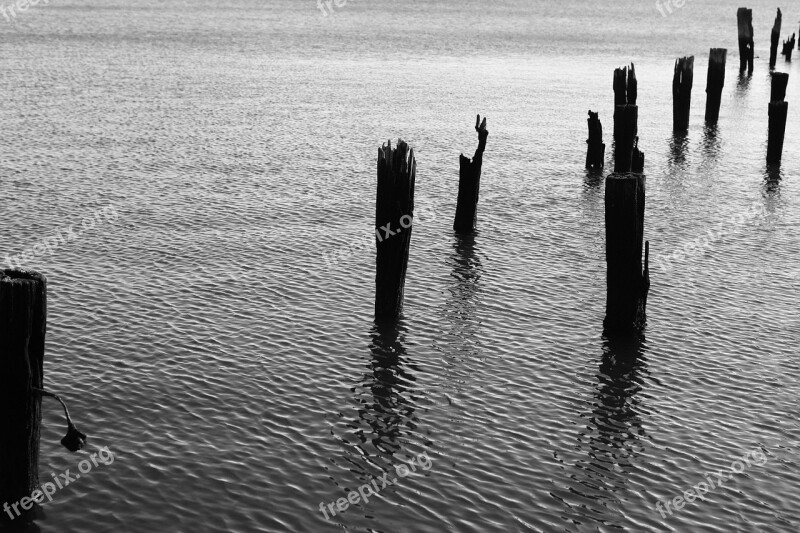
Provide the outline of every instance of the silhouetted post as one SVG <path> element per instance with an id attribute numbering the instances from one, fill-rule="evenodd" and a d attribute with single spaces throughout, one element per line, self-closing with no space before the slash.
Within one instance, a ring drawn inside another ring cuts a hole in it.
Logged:
<path id="1" fill-rule="evenodd" d="M 482 123 L 478 114 L 475 127 L 478 133 L 479 143 L 472 160 L 462 154 L 460 156 L 459 187 L 456 212 L 453 229 L 458 232 L 471 232 L 476 228 L 477 214 L 477 205 L 479 198 L 479 190 L 481 173 L 482 159 L 488 135 L 485 116 Z"/>
<path id="2" fill-rule="evenodd" d="M 727 49 L 712 48 L 710 52 L 707 79 L 707 101 L 705 115 L 706 122 L 710 124 L 715 124 L 718 120 L 721 101 L 721 96 L 724 85 Z"/>
<path id="3" fill-rule="evenodd" d="M 778 46 L 780 39 L 780 35 L 782 16 L 780 8 L 778 8 L 771 34 L 770 55 L 769 65 L 770 69 L 774 68 L 776 63 Z"/>
<path id="4" fill-rule="evenodd" d="M 588 169 L 601 170 L 604 166 L 604 158 L 605 144 L 603 143 L 602 126 L 597 112 L 593 113 L 590 109 L 588 112 L 589 117 L 587 121 L 588 123 L 589 137 L 587 141 L 588 146 L 587 150 L 586 167 Z"/>
<path id="5" fill-rule="evenodd" d="M 752 9 L 742 8 L 737 9 L 738 34 L 740 61 L 740 72 L 744 72 L 746 67 L 750 75 L 753 71 L 754 43 L 753 38 L 752 15 Z"/>
<path id="6" fill-rule="evenodd" d="M 42 388 L 46 321 L 46 277 L 33 271 L 7 269 L 0 272 L 0 426 L 3 432 L 0 441 L 0 505 L 5 502 L 11 504 L 31 494 L 38 485 L 38 465 L 41 412 L 41 397 L 32 390 Z"/>
<path id="7" fill-rule="evenodd" d="M 643 164 L 643 155 L 636 149 L 638 130 L 638 108 L 636 104 L 638 83 L 636 77 L 634 64 L 632 62 L 629 68 L 615 69 L 614 76 L 615 107 L 614 120 L 614 172 L 629 172 Z"/>
<path id="8" fill-rule="evenodd" d="M 788 107 L 788 103 L 784 101 L 789 74 L 785 73 L 773 73 L 771 83 L 771 100 L 768 106 L 768 138 L 767 163 L 776 163 L 781 160 L 787 116 Z"/>
<path id="9" fill-rule="evenodd" d="M 634 64 L 632 62 L 630 67 L 617 68 L 614 72 L 614 81 L 613 83 L 615 108 L 614 123 L 614 137 L 616 140 L 617 134 L 617 127 L 616 106 L 624 105 L 628 104 L 635 105 L 637 97 L 637 83 Z"/>
<path id="10" fill-rule="evenodd" d="M 795 34 L 793 34 L 789 40 L 783 42 L 783 45 L 781 54 L 785 56 L 785 61 L 790 62 L 795 43 Z"/>
<path id="11" fill-rule="evenodd" d="M 607 281 L 607 304 L 604 325 L 606 331 L 624 333 L 631 332 L 642 328 L 645 322 L 646 304 L 650 284 L 649 275 L 649 243 L 645 243 L 645 264 L 642 270 L 642 256 L 645 202 L 645 176 L 641 174 L 621 174 L 613 173 L 606 178 L 605 203 Z"/>
<path id="12" fill-rule="evenodd" d="M 615 123 L 614 156 L 614 172 L 619 173 L 632 172 L 634 148 L 636 144 L 638 129 L 638 105 L 622 105 L 616 106 L 614 115 Z"/>
<path id="13" fill-rule="evenodd" d="M 690 56 L 676 59 L 674 70 L 673 85 L 673 123 L 675 132 L 688 132 L 691 100 L 691 93 L 693 81 L 693 70 L 694 56 Z"/>
<path id="14" fill-rule="evenodd" d="M 413 219 L 415 176 L 416 164 L 413 150 L 403 140 L 398 140 L 398 146 L 393 149 L 390 142 L 379 149 L 377 167 L 378 176 L 375 226 L 377 250 L 375 317 L 382 319 L 396 319 L 402 310 L 404 288 Z"/>

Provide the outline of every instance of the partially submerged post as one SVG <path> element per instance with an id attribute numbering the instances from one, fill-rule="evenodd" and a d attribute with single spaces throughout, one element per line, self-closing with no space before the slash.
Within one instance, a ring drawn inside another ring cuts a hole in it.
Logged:
<path id="1" fill-rule="evenodd" d="M 784 101 L 789 74 L 785 73 L 773 73 L 771 83 L 771 95 L 768 110 L 769 117 L 768 122 L 768 138 L 767 163 L 777 163 L 781 161 L 788 107 L 788 103 Z"/>
<path id="2" fill-rule="evenodd" d="M 641 174 L 621 174 L 613 173 L 606 179 L 605 202 L 607 280 L 607 303 L 604 327 L 607 332 L 628 333 L 639 330 L 644 326 L 646 318 L 646 303 L 650 284 L 649 273 L 649 243 L 645 243 L 645 262 L 642 270 L 642 253 L 645 205 L 645 176 Z"/>
<path id="3" fill-rule="evenodd" d="M 379 148 L 377 166 L 378 177 L 375 227 L 377 251 L 376 266 L 376 286 L 375 315 L 376 319 L 396 319 L 402 310 L 405 278 L 407 267 L 413 218 L 415 177 L 416 164 L 413 150 L 403 140 L 398 140 L 397 147 L 393 149 L 390 142 Z"/>
<path id="4" fill-rule="evenodd" d="M 782 14 L 780 8 L 778 8 L 771 34 L 770 55 L 769 65 L 770 69 L 774 68 L 776 63 L 778 46 L 780 39 L 780 34 L 782 18 Z"/>
<path id="5" fill-rule="evenodd" d="M 38 485 L 38 465 L 41 416 L 41 397 L 34 390 L 42 388 L 46 321 L 46 277 L 33 271 L 5 269 L 0 271 L 0 367 L 0 423 L 3 433 L 0 443 L 0 504 L 17 502 L 22 498 L 30 495 Z"/>
<path id="6" fill-rule="evenodd" d="M 635 73 L 632 66 L 623 86 L 621 76 L 615 70 L 615 103 L 623 101 L 618 96 L 624 92 L 626 101 L 615 106 L 615 170 L 606 180 L 605 201 L 607 279 L 607 311 L 604 323 L 606 331 L 627 333 L 639 329 L 644 325 L 647 292 L 649 288 L 649 272 L 646 259 L 644 273 L 641 266 L 644 211 L 645 177 L 643 173 L 644 155 L 638 148 L 638 107 L 636 103 L 636 84 Z"/>
<path id="7" fill-rule="evenodd" d="M 680 133 L 688 131 L 689 123 L 691 99 L 691 93 L 693 81 L 693 72 L 694 56 L 690 56 L 677 59 L 674 66 L 673 87 L 673 117 L 674 131 Z"/>
<path id="8" fill-rule="evenodd" d="M 461 154 L 459 160 L 460 164 L 459 175 L 459 187 L 454 225 L 454 230 L 458 232 L 471 232 L 476 228 L 477 216 L 477 205 L 479 198 L 479 190 L 481 173 L 482 159 L 488 135 L 485 116 L 482 123 L 478 114 L 475 127 L 478 133 L 479 143 L 472 160 Z"/>
<path id="9" fill-rule="evenodd" d="M 740 61 L 740 72 L 744 72 L 746 67 L 750 75 L 753 71 L 754 43 L 753 38 L 752 15 L 752 9 L 744 8 L 739 8 L 737 11 L 738 33 Z"/>
<path id="10" fill-rule="evenodd" d="M 785 56 L 785 61 L 790 62 L 795 43 L 795 34 L 793 34 L 789 40 L 783 42 L 783 45 L 781 54 Z"/>
<path id="11" fill-rule="evenodd" d="M 587 114 L 589 115 L 588 122 L 589 137 L 586 141 L 588 145 L 586 160 L 586 169 L 601 170 L 604 166 L 605 143 L 603 143 L 602 126 L 597 112 L 593 113 L 590 109 Z"/>
<path id="12" fill-rule="evenodd" d="M 713 48 L 710 50 L 707 80 L 707 99 L 705 115 L 705 119 L 708 124 L 715 124 L 718 120 L 721 101 L 721 95 L 724 84 L 727 49 L 721 48 Z"/>

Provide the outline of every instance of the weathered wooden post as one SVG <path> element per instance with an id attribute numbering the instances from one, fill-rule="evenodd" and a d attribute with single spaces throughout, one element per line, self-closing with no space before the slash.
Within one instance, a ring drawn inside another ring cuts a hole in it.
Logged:
<path id="1" fill-rule="evenodd" d="M 378 174 L 375 228 L 377 249 L 375 315 L 376 319 L 396 319 L 402 310 L 404 289 L 413 220 L 416 163 L 413 150 L 400 138 L 395 149 L 391 148 L 391 142 L 379 148 L 377 166 Z"/>
<path id="2" fill-rule="evenodd" d="M 708 124 L 715 124 L 718 120 L 721 101 L 721 96 L 725 79 L 725 73 L 727 49 L 712 48 L 710 51 L 707 79 L 707 99 L 705 115 L 705 119 Z"/>
<path id="3" fill-rule="evenodd" d="M 770 69 L 774 69 L 776 63 L 778 46 L 780 39 L 780 34 L 782 18 L 782 14 L 780 8 L 778 8 L 771 34 L 770 55 L 769 65 Z"/>
<path id="4" fill-rule="evenodd" d="M 590 109 L 588 112 L 589 117 L 587 121 L 588 123 L 589 137 L 586 141 L 588 145 L 586 160 L 586 168 L 594 170 L 602 170 L 604 166 L 605 143 L 603 143 L 602 126 L 597 112 L 593 113 Z"/>
<path id="5" fill-rule="evenodd" d="M 674 66 L 673 87 L 673 119 L 674 131 L 680 133 L 688 131 L 689 123 L 691 100 L 691 93 L 693 82 L 693 72 L 694 56 L 690 56 L 677 59 Z"/>
<path id="6" fill-rule="evenodd" d="M 754 43 L 753 38 L 752 15 L 752 9 L 744 8 L 739 8 L 737 11 L 738 33 L 740 61 L 740 72 L 744 72 L 746 67 L 750 75 L 753 71 Z"/>
<path id="7" fill-rule="evenodd" d="M 784 101 L 789 74 L 785 73 L 772 73 L 770 102 L 768 106 L 768 138 L 767 161 L 769 164 L 780 162 L 781 158 L 784 139 L 788 107 L 788 103 Z"/>
<path id="8" fill-rule="evenodd" d="M 482 123 L 478 114 L 475 127 L 478 133 L 479 143 L 472 160 L 462 154 L 460 155 L 459 184 L 456 213 L 453 227 L 456 232 L 472 232 L 476 228 L 477 216 L 477 205 L 479 198 L 479 190 L 481 173 L 482 159 L 488 135 L 485 116 Z"/>
<path id="9" fill-rule="evenodd" d="M 8 269 L 0 271 L 0 374 L 0 426 L 3 432 L 0 442 L 0 506 L 4 503 L 12 504 L 29 495 L 39 485 L 38 472 L 39 444 L 41 416 L 41 397 L 33 390 L 42 388 L 46 321 L 46 278 L 39 273 L 23 270 Z"/>
<path id="10" fill-rule="evenodd" d="M 790 62 L 795 43 L 795 34 L 792 34 L 791 38 L 783 42 L 782 50 L 781 54 L 785 56 L 785 61 Z"/>
<path id="11" fill-rule="evenodd" d="M 637 150 L 638 132 L 638 108 L 636 104 L 638 83 L 636 77 L 634 64 L 632 62 L 630 66 L 615 70 L 614 75 L 615 109 L 614 118 L 614 172 L 629 172 L 633 169 L 643 165 L 644 155 Z"/>
<path id="12" fill-rule="evenodd" d="M 607 306 L 604 324 L 606 331 L 628 333 L 644 326 L 647 293 L 649 286 L 649 271 L 646 257 L 644 274 L 641 263 L 645 198 L 644 154 L 638 149 L 638 113 L 635 71 L 632 64 L 630 71 L 624 77 L 625 69 L 616 69 L 614 79 L 615 101 L 614 153 L 615 163 L 614 172 L 606 178 L 605 201 L 607 279 Z"/>
<path id="13" fill-rule="evenodd" d="M 606 180 L 605 203 L 607 280 L 607 304 L 604 325 L 605 330 L 611 332 L 628 333 L 641 329 L 644 325 L 646 317 L 646 302 L 650 284 L 649 273 L 649 242 L 645 243 L 645 264 L 642 270 L 642 256 L 645 204 L 645 176 L 639 173 L 623 174 L 612 173 Z"/>

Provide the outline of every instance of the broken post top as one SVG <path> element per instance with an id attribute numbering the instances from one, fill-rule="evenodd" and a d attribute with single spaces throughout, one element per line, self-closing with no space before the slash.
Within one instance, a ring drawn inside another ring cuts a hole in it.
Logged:
<path id="1" fill-rule="evenodd" d="M 476 123 L 475 128 L 478 133 L 479 139 L 479 144 L 474 155 L 474 159 L 480 158 L 485 150 L 487 138 L 489 133 L 486 126 L 486 117 L 484 117 L 482 123 L 479 113 L 476 119 Z"/>
<path id="2" fill-rule="evenodd" d="M 738 33 L 740 39 L 753 40 L 752 14 L 752 9 L 744 8 L 739 8 L 737 11 Z"/>
<path id="3" fill-rule="evenodd" d="M 398 139 L 396 148 L 392 148 L 390 139 L 386 144 L 379 148 L 378 157 L 378 167 L 382 166 L 394 170 L 395 173 L 405 173 L 410 165 L 414 163 L 414 154 L 413 149 L 408 146 L 402 139 Z"/>
<path id="4" fill-rule="evenodd" d="M 635 105 L 637 98 L 637 83 L 634 64 L 632 62 L 629 67 L 617 68 L 614 72 L 614 77 L 613 88 L 615 95 L 615 105 L 623 105 L 628 104 Z"/>
<path id="5" fill-rule="evenodd" d="M 691 89 L 693 82 L 693 72 L 694 56 L 685 57 L 676 59 L 674 70 L 673 89 L 674 91 L 677 87 Z"/>
<path id="6" fill-rule="evenodd" d="M 589 117 L 588 119 L 589 137 L 587 143 L 591 144 L 596 143 L 602 143 L 602 125 L 599 119 L 599 113 L 590 111 L 589 109 L 588 113 Z"/>
<path id="7" fill-rule="evenodd" d="M 779 102 L 784 101 L 788 82 L 789 74 L 787 73 L 780 73 L 776 72 L 772 73 L 771 86 L 771 93 L 770 102 Z"/>

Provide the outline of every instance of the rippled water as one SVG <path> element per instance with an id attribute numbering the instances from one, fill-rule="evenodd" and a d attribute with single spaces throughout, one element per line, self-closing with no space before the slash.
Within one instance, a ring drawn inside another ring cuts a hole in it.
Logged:
<path id="1" fill-rule="evenodd" d="M 800 264 L 799 52 L 777 70 L 789 72 L 789 116 L 782 168 L 767 170 L 768 34 L 775 6 L 753 1 L 757 57 L 753 78 L 738 79 L 734 2 L 690 0 L 663 18 L 651 2 L 350 1 L 325 18 L 312 0 L 161 2 L 51 0 L 0 24 L 2 57 L 0 253 L 17 255 L 74 224 L 80 235 L 24 262 L 49 275 L 50 305 L 45 383 L 65 395 L 78 425 L 91 436 L 86 452 L 71 455 L 58 444 L 64 426 L 56 405 L 46 404 L 41 459 L 42 479 L 71 467 L 104 445 L 116 457 L 57 493 L 38 522 L 41 531 L 414 531 L 796 531 L 800 525 L 800 428 L 797 421 Z M 605 295 L 603 182 L 584 171 L 587 108 L 599 111 L 611 155 L 612 69 L 635 60 L 639 83 L 640 146 L 646 154 L 647 206 L 645 229 L 653 260 L 646 332 L 639 341 L 611 341 L 602 336 Z M 361 249 L 330 269 L 322 255 L 363 238 L 373 223 L 377 147 L 398 136 L 410 143 L 417 155 L 416 204 L 433 214 L 414 225 L 403 318 L 394 328 L 373 325 L 374 249 Z M 476 112 L 487 115 L 490 134 L 484 161 L 478 232 L 473 238 L 453 235 L 459 152 L 471 154 L 478 142 L 472 126 Z M 697 54 L 691 130 L 684 139 L 671 134 L 671 75 L 675 56 Z M 655 508 L 756 448 L 768 457 L 665 520 Z M 328 520 L 319 509 L 424 452 L 432 463 Z M 719 126 L 709 131 L 702 126 L 708 48 L 728 47 L 728 67 Z M 727 231 L 708 251 L 678 259 L 667 271 L 659 261 L 710 229 Z M 784 9 L 784 35 L 800 13 Z M 111 205 L 117 215 L 81 222 Z M 735 217 L 753 207 L 762 215 L 742 221 Z"/>

